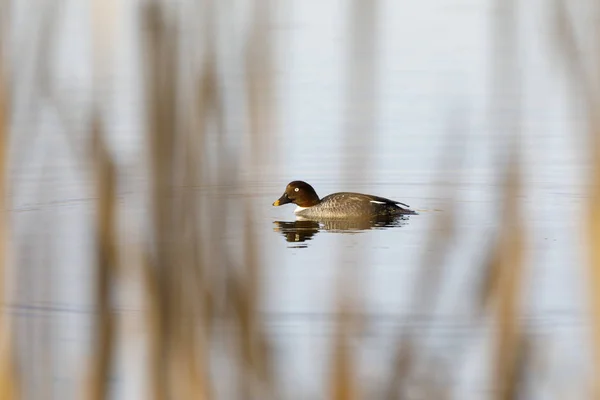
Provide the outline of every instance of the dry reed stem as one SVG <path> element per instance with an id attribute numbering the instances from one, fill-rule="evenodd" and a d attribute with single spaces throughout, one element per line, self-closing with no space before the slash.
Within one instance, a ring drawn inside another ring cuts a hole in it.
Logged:
<path id="1" fill-rule="evenodd" d="M 355 331 L 354 327 L 356 318 L 352 313 L 348 296 L 339 300 L 338 317 L 336 323 L 336 333 L 333 338 L 333 366 L 331 378 L 331 393 L 329 398 L 333 400 L 356 400 L 360 398 L 361 385 L 357 378 L 355 355 L 351 343 L 352 335 Z"/>
<path id="2" fill-rule="evenodd" d="M 437 183 L 440 192 L 436 197 L 447 199 L 443 212 L 436 215 L 434 228 L 428 236 L 426 245 L 420 262 L 419 273 L 415 281 L 415 287 L 410 309 L 417 314 L 425 315 L 433 313 L 436 303 L 436 293 L 439 293 L 444 274 L 444 267 L 447 256 L 452 250 L 453 240 L 456 234 L 456 225 L 457 185 L 448 190 L 444 185 L 442 180 L 444 176 L 455 183 L 460 182 L 460 174 L 450 177 L 446 171 L 460 170 L 459 166 L 462 161 L 462 154 L 450 151 L 445 151 L 440 156 L 441 163 L 437 169 L 440 179 Z M 449 148 L 461 139 L 456 133 L 462 131 L 461 126 L 454 126 L 448 130 L 448 137 L 445 149 Z"/>
<path id="3" fill-rule="evenodd" d="M 116 170 L 104 143 L 102 130 L 99 120 L 95 119 L 93 123 L 93 132 L 92 137 L 94 154 L 97 197 L 96 244 L 96 266 L 97 270 L 96 285 L 96 304 L 97 308 L 95 338 L 93 347 L 95 354 L 92 360 L 91 380 L 88 397 L 93 400 L 99 400 L 108 398 L 108 383 L 113 357 L 113 350 L 115 323 L 111 305 L 111 288 L 116 278 L 117 246 L 115 225 L 116 221 Z"/>
<path id="4" fill-rule="evenodd" d="M 436 215 L 433 226 L 429 233 L 419 264 L 418 272 L 412 292 L 410 310 L 417 315 L 431 315 L 434 311 L 436 305 L 437 295 L 443 282 L 445 261 L 452 250 L 453 240 L 456 234 L 456 223 L 457 185 L 448 190 L 443 184 L 445 178 L 457 183 L 460 179 L 460 173 L 453 177 L 448 176 L 446 171 L 460 170 L 463 154 L 444 150 L 440 156 L 440 164 L 437 169 L 439 178 L 437 185 L 439 192 L 436 198 L 447 198 L 443 212 Z M 404 391 L 408 381 L 419 363 L 430 362 L 434 360 L 424 360 L 415 350 L 415 346 L 418 339 L 410 329 L 410 322 L 401 328 L 398 335 L 390 376 L 385 390 L 386 398 L 391 400 Z M 463 131 L 462 124 L 458 125 L 454 122 L 455 126 L 449 125 L 446 148 L 461 140 L 457 133 Z"/>
<path id="5" fill-rule="evenodd" d="M 406 338 L 402 338 L 397 341 L 392 367 L 391 376 L 387 385 L 386 385 L 384 398 L 387 400 L 394 400 L 402 398 L 401 393 L 403 393 L 407 383 L 407 379 L 409 376 L 413 367 L 416 362 L 414 358 L 415 357 L 414 350 L 410 337 Z"/>
<path id="6" fill-rule="evenodd" d="M 519 208 L 520 174 L 519 161 L 511 162 L 506 180 L 504 204 L 505 208 L 502 219 L 503 223 L 500 230 L 497 244 L 496 259 L 493 266 L 498 272 L 494 274 L 497 278 L 495 294 L 495 318 L 497 325 L 496 370 L 496 383 L 499 387 L 495 398 L 506 400 L 516 398 L 520 387 L 521 379 L 519 365 L 521 365 L 520 353 L 523 337 L 522 329 L 519 322 L 521 309 L 523 275 L 525 270 L 524 265 L 524 243 L 523 230 L 520 224 L 521 217 Z"/>
<path id="7" fill-rule="evenodd" d="M 590 174 L 588 180 L 588 195 L 586 201 L 584 218 L 585 234 L 587 241 L 588 296 L 590 315 L 592 323 L 592 345 L 593 377 L 590 389 L 592 398 L 600 398 L 600 380 L 596 378 L 600 376 L 600 94 L 600 90 L 581 55 L 581 49 L 576 39 L 573 25 L 568 15 L 565 1 L 556 0 L 555 4 L 556 30 L 559 48 L 577 91 L 582 94 L 587 108 L 588 124 L 588 149 L 591 161 Z M 596 52 L 594 61 L 600 61 L 600 52 Z M 596 5 L 596 16 L 600 11 L 600 7 Z"/>
<path id="8" fill-rule="evenodd" d="M 175 200 L 170 206 L 174 208 L 173 217 L 177 228 L 173 246 L 176 250 L 172 261 L 180 267 L 180 275 L 173 292 L 180 298 L 177 304 L 180 319 L 173 334 L 175 364 L 179 370 L 173 376 L 173 381 L 177 382 L 174 395 L 179 398 L 191 398 L 208 399 L 213 397 L 213 385 L 210 379 L 210 366 L 208 360 L 210 330 L 212 326 L 209 289 L 212 285 L 208 280 L 207 267 L 202 256 L 205 250 L 197 207 L 203 206 L 194 189 L 199 183 L 203 170 L 207 169 L 203 154 L 207 120 L 205 119 L 216 107 L 216 77 L 211 69 L 208 69 L 208 76 L 204 75 L 207 85 L 214 87 L 215 91 L 192 93 L 193 99 L 189 104 L 199 103 L 199 108 L 187 107 L 184 94 L 178 91 L 177 96 L 179 107 L 177 129 L 172 130 L 177 134 L 176 141 L 175 172 L 174 180 L 180 178 L 173 193 Z M 203 78 L 185 76 L 181 78 L 194 82 Z M 214 54 L 208 54 L 208 64 L 214 63 Z"/>
<path id="9" fill-rule="evenodd" d="M 497 387 L 494 393 L 494 398 L 506 400 L 516 398 L 521 392 L 523 377 L 521 353 L 523 341 L 523 334 L 520 322 L 522 303 L 522 287 L 525 273 L 524 252 L 524 232 L 521 223 L 521 212 L 520 199 L 522 184 L 521 180 L 520 133 L 522 88 L 520 81 L 518 22 L 520 14 L 517 1 L 500 1 L 496 3 L 499 12 L 492 27 L 494 59 L 498 61 L 492 65 L 493 110 L 492 119 L 499 137 L 506 137 L 504 146 L 509 156 L 497 151 L 498 159 L 506 159 L 502 179 L 500 226 L 494 247 L 493 256 L 489 265 L 488 277 L 494 281 L 484 284 L 488 289 L 489 302 L 493 303 L 492 316 L 495 323 L 494 383 Z M 506 96 L 511 96 L 510 103 L 505 100 Z"/>
<path id="10" fill-rule="evenodd" d="M 179 355 L 184 374 L 183 385 L 188 386 L 181 395 L 195 398 L 206 399 L 212 398 L 212 387 L 209 377 L 209 367 L 207 358 L 209 333 L 212 325 L 209 316 L 211 314 L 208 290 L 210 283 L 206 281 L 206 266 L 203 261 L 200 253 L 204 250 L 200 235 L 198 224 L 197 207 L 200 202 L 192 188 L 197 180 L 202 158 L 200 152 L 201 148 L 192 144 L 191 136 L 199 134 L 194 130 L 188 130 L 186 137 L 180 142 L 183 144 L 182 155 L 184 162 L 182 166 L 183 183 L 179 216 L 181 229 L 181 236 L 177 244 L 179 248 L 178 262 L 185 267 L 181 284 L 181 290 L 183 313 L 183 319 L 180 331 L 181 340 L 177 340 Z"/>
<path id="11" fill-rule="evenodd" d="M 93 400 L 101 400 L 109 397 L 108 383 L 113 361 L 115 334 L 115 317 L 112 312 L 112 288 L 117 279 L 117 266 L 116 211 L 117 207 L 116 188 L 116 168 L 105 143 L 104 127 L 97 111 L 92 120 L 91 148 L 93 157 L 93 168 L 97 202 L 97 210 L 95 232 L 96 291 L 95 296 L 96 303 L 95 326 L 93 341 L 93 355 L 91 359 L 90 380 L 86 397 Z M 93 48 L 94 97 L 97 102 L 102 103 L 101 91 L 105 89 L 111 69 L 111 62 L 114 51 L 114 32 L 111 28 L 115 20 L 115 0 L 101 1 L 95 0 L 91 5 Z M 101 109 L 100 105 L 96 105 L 96 109 Z"/>
<path id="12" fill-rule="evenodd" d="M 245 55 L 246 85 L 249 126 L 251 159 L 250 164 L 252 168 L 256 168 L 264 160 L 273 138 L 272 132 L 273 116 L 272 110 L 273 106 L 272 95 L 273 97 L 271 54 L 269 25 L 271 21 L 271 0 L 254 0 L 254 16 Z"/>
<path id="13" fill-rule="evenodd" d="M 3 15 L 0 37 L 0 300 L 2 304 L 2 310 L 0 310 L 0 399 L 15 399 L 20 397 L 16 372 L 14 366 L 13 343 L 11 331 L 11 322 L 4 309 L 6 302 L 6 277 L 7 263 L 9 259 L 9 250 L 7 246 L 9 234 L 8 217 L 8 158 L 9 140 L 8 95 L 7 80 L 6 51 L 4 45 L 6 41 L 6 19 Z"/>
<path id="14" fill-rule="evenodd" d="M 598 146 L 600 143 L 597 138 L 600 136 L 600 124 L 595 120 L 594 127 L 590 129 L 590 136 L 596 137 L 592 146 L 591 152 L 593 153 L 592 169 L 589 187 L 589 193 L 586 206 L 587 222 L 588 254 L 589 294 L 590 310 L 592 322 L 592 337 L 594 372 L 594 376 L 600 376 L 600 153 Z M 600 398 L 600 382 L 597 378 L 592 381 L 592 388 L 593 398 Z"/>
<path id="15" fill-rule="evenodd" d="M 375 128 L 377 104 L 377 63 L 377 32 L 378 12 L 380 8 L 378 0 L 367 1 L 355 0 L 349 3 L 349 13 L 348 34 L 350 42 L 347 54 L 345 88 L 347 99 L 345 103 L 344 128 L 345 135 L 342 148 L 344 154 L 352 154 L 352 157 L 344 157 L 342 176 L 348 181 L 354 181 L 366 177 L 370 171 L 370 158 L 375 146 L 377 135 L 371 135 Z M 369 139 L 365 140 L 365 135 L 369 135 Z"/>
<path id="16" fill-rule="evenodd" d="M 255 226 L 250 200 L 246 197 L 244 207 L 244 268 L 241 279 L 237 279 L 238 292 L 235 297 L 238 321 L 240 329 L 239 345 L 241 352 L 241 360 L 243 367 L 240 387 L 245 398 L 277 398 L 275 393 L 274 374 L 271 365 L 268 342 L 262 322 L 259 316 L 259 308 L 261 288 L 261 266 L 257 250 L 258 245 L 253 227 Z M 272 136 L 272 112 L 271 53 L 269 31 L 271 4 L 270 0 L 254 0 L 253 5 L 253 18 L 250 29 L 250 34 L 245 53 L 246 87 L 250 141 L 250 169 L 258 172 L 261 164 L 265 159 L 265 152 L 270 146 L 269 140 Z M 235 283 L 237 277 L 232 277 Z"/>
<path id="17" fill-rule="evenodd" d="M 206 36 L 208 50 L 202 73 L 198 80 L 198 96 L 195 102 L 197 106 L 192 125 L 195 129 L 186 137 L 188 149 L 195 149 L 195 159 L 191 155 L 188 159 L 189 187 L 195 187 L 202 186 L 206 183 L 203 174 L 209 175 L 208 182 L 209 186 L 216 183 L 217 191 L 217 201 L 209 200 L 201 206 L 209 207 L 211 211 L 208 217 L 208 221 L 202 221 L 199 216 L 201 209 L 193 219 L 197 227 L 194 231 L 195 237 L 195 253 L 201 288 L 200 292 L 202 308 L 199 312 L 202 316 L 206 332 L 210 332 L 212 325 L 212 317 L 217 313 L 217 309 L 221 311 L 223 290 L 230 265 L 227 259 L 226 248 L 225 244 L 219 239 L 226 235 L 226 203 L 219 200 L 224 196 L 222 183 L 232 181 L 226 167 L 236 163 L 233 157 L 227 157 L 225 145 L 226 140 L 225 121 L 223 106 L 223 96 L 219 88 L 216 64 L 216 56 L 213 43 L 207 39 L 214 36 L 207 31 L 211 24 L 206 24 Z M 204 147 L 209 127 L 213 121 L 218 137 L 218 147 L 217 152 L 221 156 L 215 172 L 206 160 L 205 147 Z M 210 265 L 206 265 L 206 260 L 220 267 L 211 269 Z M 207 14 L 207 18 L 216 19 L 216 14 Z M 194 211 L 199 203 L 198 199 L 194 200 Z M 202 228 L 210 226 L 208 233 Z"/>
<path id="18" fill-rule="evenodd" d="M 218 79 L 216 71 L 216 56 L 213 50 L 214 44 L 206 43 L 210 49 L 207 53 L 204 68 L 197 84 L 199 88 L 195 102 L 195 115 L 190 116 L 192 129 L 188 133 L 183 141 L 186 153 L 186 171 L 184 187 L 188 188 L 187 204 L 186 209 L 190 210 L 190 214 L 186 219 L 190 225 L 191 242 L 194 266 L 199 288 L 197 292 L 197 301 L 200 305 L 197 310 L 200 325 L 203 329 L 207 341 L 212 326 L 215 304 L 215 293 L 218 289 L 216 271 L 220 272 L 221 268 L 210 269 L 210 265 L 205 264 L 205 256 L 214 265 L 221 265 L 223 257 L 218 252 L 214 258 L 208 243 L 210 235 L 203 231 L 202 221 L 199 216 L 201 211 L 198 207 L 200 201 L 197 195 L 197 191 L 192 189 L 204 184 L 203 171 L 211 172 L 209 163 L 205 161 L 204 152 L 208 127 L 214 119 L 221 145 L 225 134 L 224 127 L 221 94 L 218 87 Z M 209 218 L 215 218 L 210 224 L 212 234 L 220 238 L 225 236 L 224 205 L 219 200 Z M 227 178 L 218 173 L 223 172 L 223 168 L 219 168 L 217 172 L 217 182 L 224 182 Z M 216 18 L 213 8 L 206 18 Z M 207 42 L 211 34 L 207 31 L 205 35 Z M 219 148 L 219 153 L 223 154 L 223 149 Z"/>
<path id="19" fill-rule="evenodd" d="M 152 377 L 154 386 L 154 395 L 156 399 L 179 398 L 209 399 L 212 393 L 207 356 L 208 350 L 206 340 L 210 326 L 206 316 L 209 283 L 203 281 L 206 269 L 202 260 L 202 245 L 196 212 L 197 200 L 192 188 L 200 169 L 204 168 L 201 145 L 204 134 L 204 126 L 200 127 L 200 132 L 195 131 L 190 113 L 200 111 L 187 105 L 179 85 L 180 69 L 177 61 L 182 46 L 172 22 L 167 22 L 165 10 L 156 2 L 149 5 L 146 16 L 148 35 L 145 45 L 149 69 L 147 86 L 148 116 L 151 173 L 152 227 L 154 254 L 149 255 L 148 295 L 155 297 L 149 301 L 149 317 L 151 336 Z M 210 97 L 206 105 L 208 109 L 214 102 Z"/>
<path id="20" fill-rule="evenodd" d="M 170 372 L 171 362 L 168 345 L 172 320 L 170 300 L 174 293 L 169 292 L 171 274 L 178 274 L 177 270 L 170 271 L 170 256 L 168 243 L 172 232 L 169 221 L 171 209 L 168 197 L 172 166 L 174 114 L 174 81 L 172 76 L 175 72 L 172 64 L 174 60 L 174 43 L 168 40 L 173 38 L 165 25 L 163 12 L 158 2 L 151 2 L 145 10 L 144 20 L 147 35 L 144 42 L 148 74 L 146 88 L 149 140 L 151 191 L 151 210 L 152 228 L 149 240 L 155 251 L 148 254 L 148 295 L 150 299 L 148 311 L 150 339 L 150 377 L 152 384 L 152 394 L 156 400 L 166 400 L 170 398 Z"/>
<path id="21" fill-rule="evenodd" d="M 351 41 L 347 50 L 346 75 L 346 95 L 344 125 L 345 136 L 342 149 L 342 154 L 353 154 L 352 158 L 346 156 L 342 164 L 342 178 L 346 181 L 363 181 L 369 173 L 371 151 L 368 146 L 373 146 L 374 140 L 364 141 L 365 135 L 374 131 L 377 104 L 376 87 L 377 76 L 376 72 L 377 28 L 379 1 L 364 2 L 359 0 L 354 0 L 348 4 L 349 13 L 348 34 Z M 358 380 L 358 366 L 351 342 L 363 320 L 359 321 L 359 309 L 363 300 L 360 296 L 362 288 L 358 273 L 365 262 L 361 249 L 340 249 L 338 259 L 338 276 L 336 290 L 337 314 L 335 324 L 335 332 L 332 343 L 332 357 L 330 365 L 329 398 L 337 400 L 355 400 L 362 397 L 362 386 Z"/>

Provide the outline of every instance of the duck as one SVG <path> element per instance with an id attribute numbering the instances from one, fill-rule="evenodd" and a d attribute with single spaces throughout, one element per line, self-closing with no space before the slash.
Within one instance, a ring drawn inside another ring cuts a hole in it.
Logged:
<path id="1" fill-rule="evenodd" d="M 274 202 L 272 206 L 280 206 L 291 203 L 296 204 L 295 215 L 300 217 L 314 219 L 336 219 L 365 218 L 392 217 L 410 215 L 417 215 L 415 211 L 411 210 L 409 205 L 400 202 L 377 196 L 367 194 L 348 192 L 333 193 L 320 199 L 312 185 L 300 180 L 289 182 L 282 196 Z"/>

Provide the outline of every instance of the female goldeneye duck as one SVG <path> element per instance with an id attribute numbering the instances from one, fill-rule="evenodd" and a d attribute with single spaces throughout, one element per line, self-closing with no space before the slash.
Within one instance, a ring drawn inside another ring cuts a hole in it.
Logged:
<path id="1" fill-rule="evenodd" d="M 311 185 L 302 181 L 293 181 L 287 185 L 285 191 L 281 197 L 273 203 L 273 206 L 280 206 L 289 203 L 293 203 L 298 206 L 293 213 L 299 216 L 309 218 L 359 218 L 385 216 L 414 215 L 417 212 L 410 210 L 406 204 L 381 197 L 366 194 L 347 192 L 343 192 L 331 194 L 320 199 Z"/>

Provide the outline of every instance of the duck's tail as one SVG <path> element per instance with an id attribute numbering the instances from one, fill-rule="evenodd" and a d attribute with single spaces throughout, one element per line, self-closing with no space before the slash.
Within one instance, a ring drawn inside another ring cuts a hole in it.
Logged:
<path id="1" fill-rule="evenodd" d="M 410 209 L 410 206 L 404 203 L 398 202 L 394 205 L 398 206 L 399 211 L 397 212 L 403 215 L 417 215 L 419 214 L 415 211 Z"/>

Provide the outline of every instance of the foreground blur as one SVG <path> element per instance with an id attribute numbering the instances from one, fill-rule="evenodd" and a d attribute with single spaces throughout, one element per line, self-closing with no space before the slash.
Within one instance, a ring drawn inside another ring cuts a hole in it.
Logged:
<path id="1" fill-rule="evenodd" d="M 2 1 L 2 57 L 0 65 L 0 198 L 6 212 L 0 222 L 0 277 L 4 307 L 0 322 L 0 398 L 279 399 L 600 398 L 600 317 L 600 231 L 599 54 L 593 15 L 600 15 L 600 6 L 592 2 L 533 5 L 515 1 L 490 1 L 485 4 L 343 0 L 323 4 L 307 1 L 34 1 Z M 296 179 L 312 182 L 321 194 L 348 190 L 372 193 L 408 202 L 420 214 L 394 224 L 357 225 L 294 220 L 292 207 L 270 207 L 287 182 Z"/>

